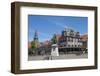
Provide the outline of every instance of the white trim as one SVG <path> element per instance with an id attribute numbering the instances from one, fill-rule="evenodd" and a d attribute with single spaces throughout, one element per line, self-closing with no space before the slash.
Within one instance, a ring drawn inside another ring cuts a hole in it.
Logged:
<path id="1" fill-rule="evenodd" d="M 21 47 L 20 50 L 20 65 L 21 63 L 20 67 L 21 65 L 20 69 L 24 70 L 27 69 L 35 69 L 50 68 L 64 67 L 68 67 L 83 66 L 94 65 L 94 11 L 82 10 L 65 9 L 59 9 L 59 10 L 55 8 L 54 9 L 48 8 L 44 8 L 28 7 L 21 7 L 20 12 L 21 16 L 20 17 L 21 20 L 19 21 L 21 22 L 20 25 L 20 41 L 21 39 L 20 44 L 21 44 L 20 47 Z M 28 26 L 28 14 L 41 15 L 52 15 L 56 16 L 54 15 L 59 16 L 59 15 L 62 16 L 77 16 L 88 17 L 88 59 L 72 59 L 68 60 L 70 59 L 66 60 L 68 59 L 64 60 L 54 60 L 50 61 L 52 60 L 48 61 L 47 60 L 43 61 L 28 61 L 28 37 L 27 39 L 28 35 L 28 28 L 27 30 Z M 92 32 L 92 36 L 91 34 Z"/>

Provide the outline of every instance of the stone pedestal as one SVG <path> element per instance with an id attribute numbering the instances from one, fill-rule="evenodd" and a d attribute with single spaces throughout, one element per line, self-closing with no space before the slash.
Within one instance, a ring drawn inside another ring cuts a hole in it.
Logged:
<path id="1" fill-rule="evenodd" d="M 51 56 L 59 56 L 58 47 L 58 45 L 57 44 L 53 44 L 52 47 L 51 52 Z"/>

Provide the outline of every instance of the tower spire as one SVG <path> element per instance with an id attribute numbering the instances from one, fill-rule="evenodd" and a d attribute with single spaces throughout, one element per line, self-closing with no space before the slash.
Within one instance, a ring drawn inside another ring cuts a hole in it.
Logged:
<path id="1" fill-rule="evenodd" d="M 37 29 L 34 34 L 34 40 L 38 40 L 38 36 Z"/>
<path id="2" fill-rule="evenodd" d="M 34 42 L 36 47 L 38 47 L 38 42 L 39 44 L 38 37 L 37 29 L 34 34 Z"/>

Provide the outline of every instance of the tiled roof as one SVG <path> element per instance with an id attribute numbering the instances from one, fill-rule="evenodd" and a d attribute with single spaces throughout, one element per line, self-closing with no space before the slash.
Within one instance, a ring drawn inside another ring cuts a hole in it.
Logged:
<path id="1" fill-rule="evenodd" d="M 88 39 L 88 35 L 86 34 L 82 35 L 80 36 L 82 37 L 80 37 L 82 41 L 87 41 Z"/>

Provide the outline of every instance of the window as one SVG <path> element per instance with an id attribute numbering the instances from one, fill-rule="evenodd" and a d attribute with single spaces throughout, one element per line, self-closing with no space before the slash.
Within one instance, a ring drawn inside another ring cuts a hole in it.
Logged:
<path id="1" fill-rule="evenodd" d="M 65 44 L 64 46 L 66 46 Z"/>
<path id="2" fill-rule="evenodd" d="M 67 46 L 70 47 L 70 45 Z"/>
<path id="3" fill-rule="evenodd" d="M 72 38 L 72 43 L 74 40 L 74 38 Z"/>

